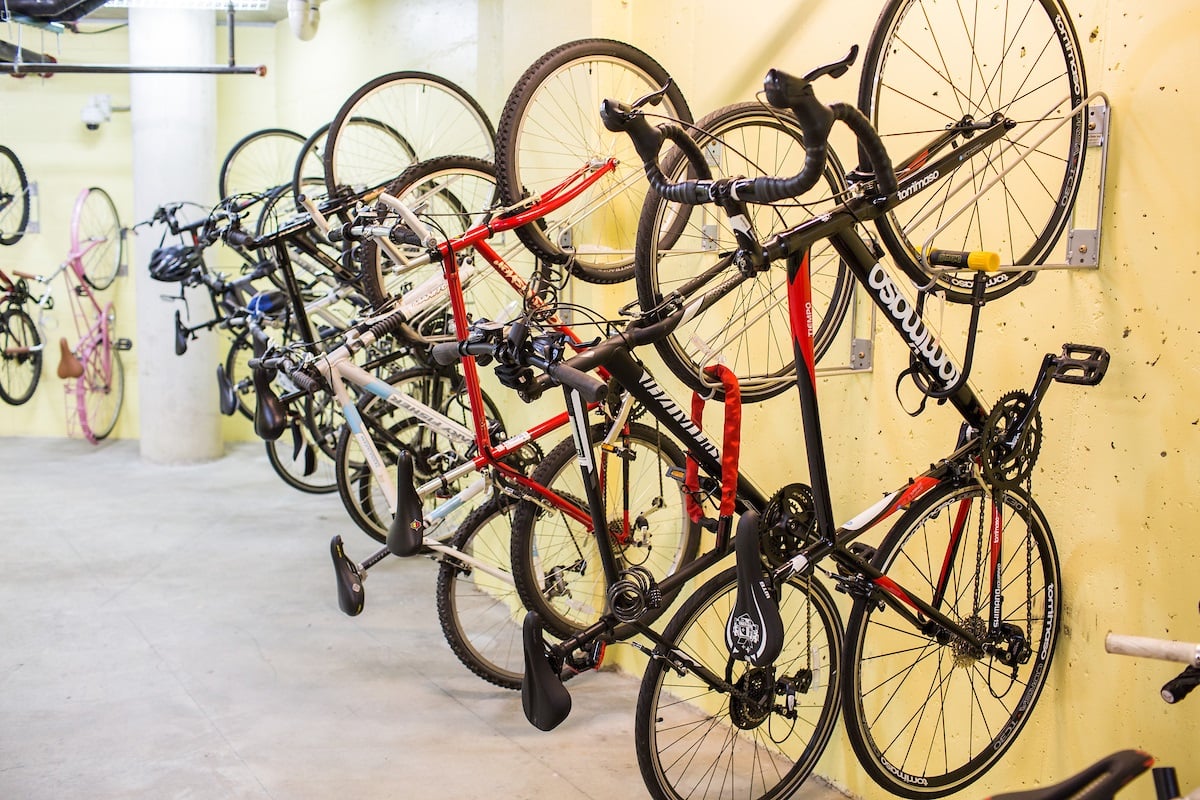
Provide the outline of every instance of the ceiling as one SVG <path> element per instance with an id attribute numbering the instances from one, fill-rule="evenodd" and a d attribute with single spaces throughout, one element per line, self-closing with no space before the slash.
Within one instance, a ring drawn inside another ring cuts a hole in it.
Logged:
<path id="1" fill-rule="evenodd" d="M 287 18 L 287 0 L 269 0 L 269 8 L 264 11 L 236 11 L 235 18 L 236 23 L 276 23 Z M 121 20 L 125 21 L 128 17 L 128 8 L 113 8 L 107 5 L 86 16 L 81 22 Z M 224 21 L 226 17 L 226 10 L 213 11 L 219 21 Z"/>

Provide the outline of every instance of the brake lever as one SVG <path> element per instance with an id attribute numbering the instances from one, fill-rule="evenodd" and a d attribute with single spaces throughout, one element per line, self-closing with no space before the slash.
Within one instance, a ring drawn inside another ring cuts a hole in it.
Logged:
<path id="1" fill-rule="evenodd" d="M 672 80 L 668 78 L 667 82 L 660 88 L 637 99 L 629 105 L 629 110 L 635 110 L 647 105 L 659 105 L 672 84 Z"/>
<path id="2" fill-rule="evenodd" d="M 844 75 L 855 61 L 859 50 L 858 44 L 854 44 L 851 48 L 847 55 L 841 59 L 822 66 L 817 67 L 805 75 L 803 79 L 810 82 L 820 77 L 827 75 L 835 79 Z"/>

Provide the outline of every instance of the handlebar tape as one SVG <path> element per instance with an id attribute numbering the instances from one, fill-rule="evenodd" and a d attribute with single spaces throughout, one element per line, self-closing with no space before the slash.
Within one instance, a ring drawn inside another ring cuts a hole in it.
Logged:
<path id="1" fill-rule="evenodd" d="M 549 362 L 536 356 L 529 355 L 525 357 L 529 364 L 542 370 L 560 384 L 577 390 L 586 402 L 597 402 L 608 396 L 608 385 L 603 381 L 564 362 Z M 496 357 L 504 346 L 486 342 L 466 341 L 440 344 L 431 347 L 431 356 L 437 364 L 447 365 L 453 363 L 463 356 L 489 356 Z"/>

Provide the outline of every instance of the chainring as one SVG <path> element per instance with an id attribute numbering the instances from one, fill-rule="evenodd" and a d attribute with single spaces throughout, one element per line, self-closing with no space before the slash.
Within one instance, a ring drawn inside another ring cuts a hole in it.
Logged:
<path id="1" fill-rule="evenodd" d="M 1042 435 L 1040 412 L 1035 411 L 1022 430 L 1017 429 L 1022 419 L 1026 417 L 1032 400 L 1025 392 L 1018 390 L 1003 395 L 990 412 L 980 433 L 980 455 L 982 476 L 989 486 L 1003 490 L 1014 488 L 1027 481 L 1032 474 L 1040 449 Z"/>
<path id="2" fill-rule="evenodd" d="M 812 490 L 806 485 L 794 483 L 782 488 L 771 498 L 763 512 L 759 522 L 760 545 L 763 557 L 773 569 L 794 557 L 804 546 L 810 542 L 816 531 L 815 500 Z"/>

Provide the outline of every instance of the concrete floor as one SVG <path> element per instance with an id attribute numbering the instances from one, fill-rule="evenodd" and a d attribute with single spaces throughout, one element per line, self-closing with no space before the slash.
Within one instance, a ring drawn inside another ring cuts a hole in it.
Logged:
<path id="1" fill-rule="evenodd" d="M 239 444 L 216 463 L 166 467 L 141 461 L 136 441 L 117 441 L 94 448 L 78 440 L 0 438 L 0 798 L 549 798 L 645 797 L 631 737 L 637 680 L 618 673 L 589 674 L 571 682 L 575 711 L 559 729 L 543 734 L 524 721 L 519 694 L 491 687 L 465 670 L 450 652 L 437 625 L 433 599 L 436 570 L 428 560 L 393 560 L 371 571 L 364 614 L 352 619 L 338 611 L 327 547 L 331 535 L 341 532 L 353 557 L 365 557 L 374 544 L 348 521 L 336 495 L 308 496 L 287 487 L 270 471 L 260 444 Z M 841 797 L 812 779 L 801 793 L 817 800 Z"/>

